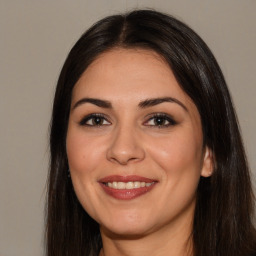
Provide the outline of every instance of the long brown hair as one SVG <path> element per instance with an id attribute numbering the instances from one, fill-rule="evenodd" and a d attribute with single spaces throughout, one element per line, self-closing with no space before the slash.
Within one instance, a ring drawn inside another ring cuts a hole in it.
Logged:
<path id="1" fill-rule="evenodd" d="M 51 124 L 50 143 L 51 157 L 48 184 L 48 198 L 46 208 L 47 221 L 46 232 L 47 256 L 83 256 L 88 255 L 97 256 L 102 245 L 98 224 L 91 218 L 81 206 L 74 192 L 71 180 L 68 177 L 68 163 L 66 151 L 66 137 L 72 90 L 81 75 L 97 56 L 114 47 L 131 48 L 144 48 L 153 50 L 165 58 L 181 87 L 196 105 L 201 117 L 204 140 L 204 144 L 211 148 L 214 154 L 215 170 L 211 178 L 201 178 L 198 189 L 193 232 L 194 250 L 194 256 L 247 256 L 255 254 L 255 230 L 252 224 L 253 204 L 253 195 L 247 162 L 239 130 L 238 123 L 229 93 L 222 73 L 212 53 L 200 37 L 186 25 L 171 16 L 151 10 L 139 10 L 122 15 L 114 15 L 101 20 L 84 33 L 72 49 L 69 54 L 62 69 L 57 86 L 54 100 Z"/>

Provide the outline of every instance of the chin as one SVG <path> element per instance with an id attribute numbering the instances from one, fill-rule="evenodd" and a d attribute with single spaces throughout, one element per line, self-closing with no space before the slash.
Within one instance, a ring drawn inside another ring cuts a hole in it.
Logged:
<path id="1" fill-rule="evenodd" d="M 100 226 L 101 232 L 103 232 L 108 236 L 114 238 L 122 239 L 123 238 L 137 239 L 144 236 L 148 233 L 149 233 L 146 228 L 135 226 L 137 227 L 126 226 L 124 225 L 120 227 L 115 225 L 110 227 Z"/>
<path id="2" fill-rule="evenodd" d="M 149 233 L 152 228 L 150 224 L 144 217 L 143 221 L 141 218 L 137 218 L 130 216 L 126 216 L 126 218 L 115 218 L 114 222 L 113 219 L 108 223 L 106 223 L 100 224 L 101 229 L 108 233 L 110 235 L 115 235 L 119 237 L 134 237 L 143 236 Z"/>

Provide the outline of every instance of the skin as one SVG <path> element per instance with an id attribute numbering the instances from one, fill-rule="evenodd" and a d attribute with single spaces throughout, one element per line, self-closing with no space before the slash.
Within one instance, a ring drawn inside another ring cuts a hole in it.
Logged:
<path id="1" fill-rule="evenodd" d="M 196 107 L 189 97 L 181 89 L 168 65 L 159 55 L 152 51 L 140 49 L 123 49 L 117 48 L 100 55 L 85 71 L 73 89 L 71 108 L 66 143 L 69 164 L 73 185 L 78 198 L 82 205 L 89 215 L 99 223 L 103 242 L 102 256 L 119 255 L 152 255 L 156 256 L 173 255 L 193 255 L 193 246 L 191 240 L 191 235 L 196 198 L 196 191 L 200 176 L 209 177 L 212 172 L 212 153 L 207 147 L 203 147 L 203 137 L 200 116 Z M 131 200 L 118 200 L 105 193 L 98 181 L 102 178 L 110 175 L 137 175 L 156 180 L 156 184 L 150 192 Z M 139 103 L 148 99 L 170 97 L 174 98 L 178 102 L 165 102 L 152 106 L 141 108 Z M 111 103 L 111 108 L 100 107 L 92 103 L 76 103 L 83 98 L 97 98 Z M 103 115 L 100 119 L 100 125 L 95 125 L 95 119 L 89 119 L 85 122 L 80 122 L 93 113 L 99 113 Z M 164 118 L 160 119 L 161 126 L 156 123 L 155 113 L 164 113 L 176 121 L 172 122 Z"/>

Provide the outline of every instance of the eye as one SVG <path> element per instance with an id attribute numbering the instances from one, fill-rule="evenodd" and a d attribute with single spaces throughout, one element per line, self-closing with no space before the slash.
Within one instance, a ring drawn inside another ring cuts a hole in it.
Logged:
<path id="1" fill-rule="evenodd" d="M 103 114 L 91 114 L 82 119 L 79 123 L 80 125 L 91 126 L 95 126 L 99 127 L 102 126 L 109 125 L 111 124 Z"/>
<path id="2" fill-rule="evenodd" d="M 177 124 L 171 116 L 165 114 L 160 113 L 154 114 L 143 124 L 147 126 L 152 126 L 160 128 L 165 128 Z"/>

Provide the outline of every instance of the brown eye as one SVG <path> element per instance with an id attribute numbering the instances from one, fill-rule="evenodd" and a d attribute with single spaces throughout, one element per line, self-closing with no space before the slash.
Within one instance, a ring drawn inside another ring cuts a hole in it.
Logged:
<path id="1" fill-rule="evenodd" d="M 169 123 L 167 119 L 166 121 L 166 118 L 162 117 L 155 117 L 153 120 L 155 125 L 159 126 L 166 125 Z"/>
<path id="2" fill-rule="evenodd" d="M 163 128 L 171 126 L 176 124 L 176 123 L 173 118 L 168 115 L 164 114 L 156 114 L 152 116 L 151 117 L 145 124 L 146 126 L 150 126 L 154 127 Z"/>
<path id="3" fill-rule="evenodd" d="M 80 125 L 91 126 L 101 126 L 110 125 L 111 123 L 107 120 L 105 116 L 101 114 L 92 114 L 86 117 L 82 120 L 80 121 Z"/>
<path id="4" fill-rule="evenodd" d="M 101 117 L 93 117 L 92 119 L 91 117 L 91 122 L 92 124 L 90 125 L 102 125 L 104 123 L 104 119 Z"/>

